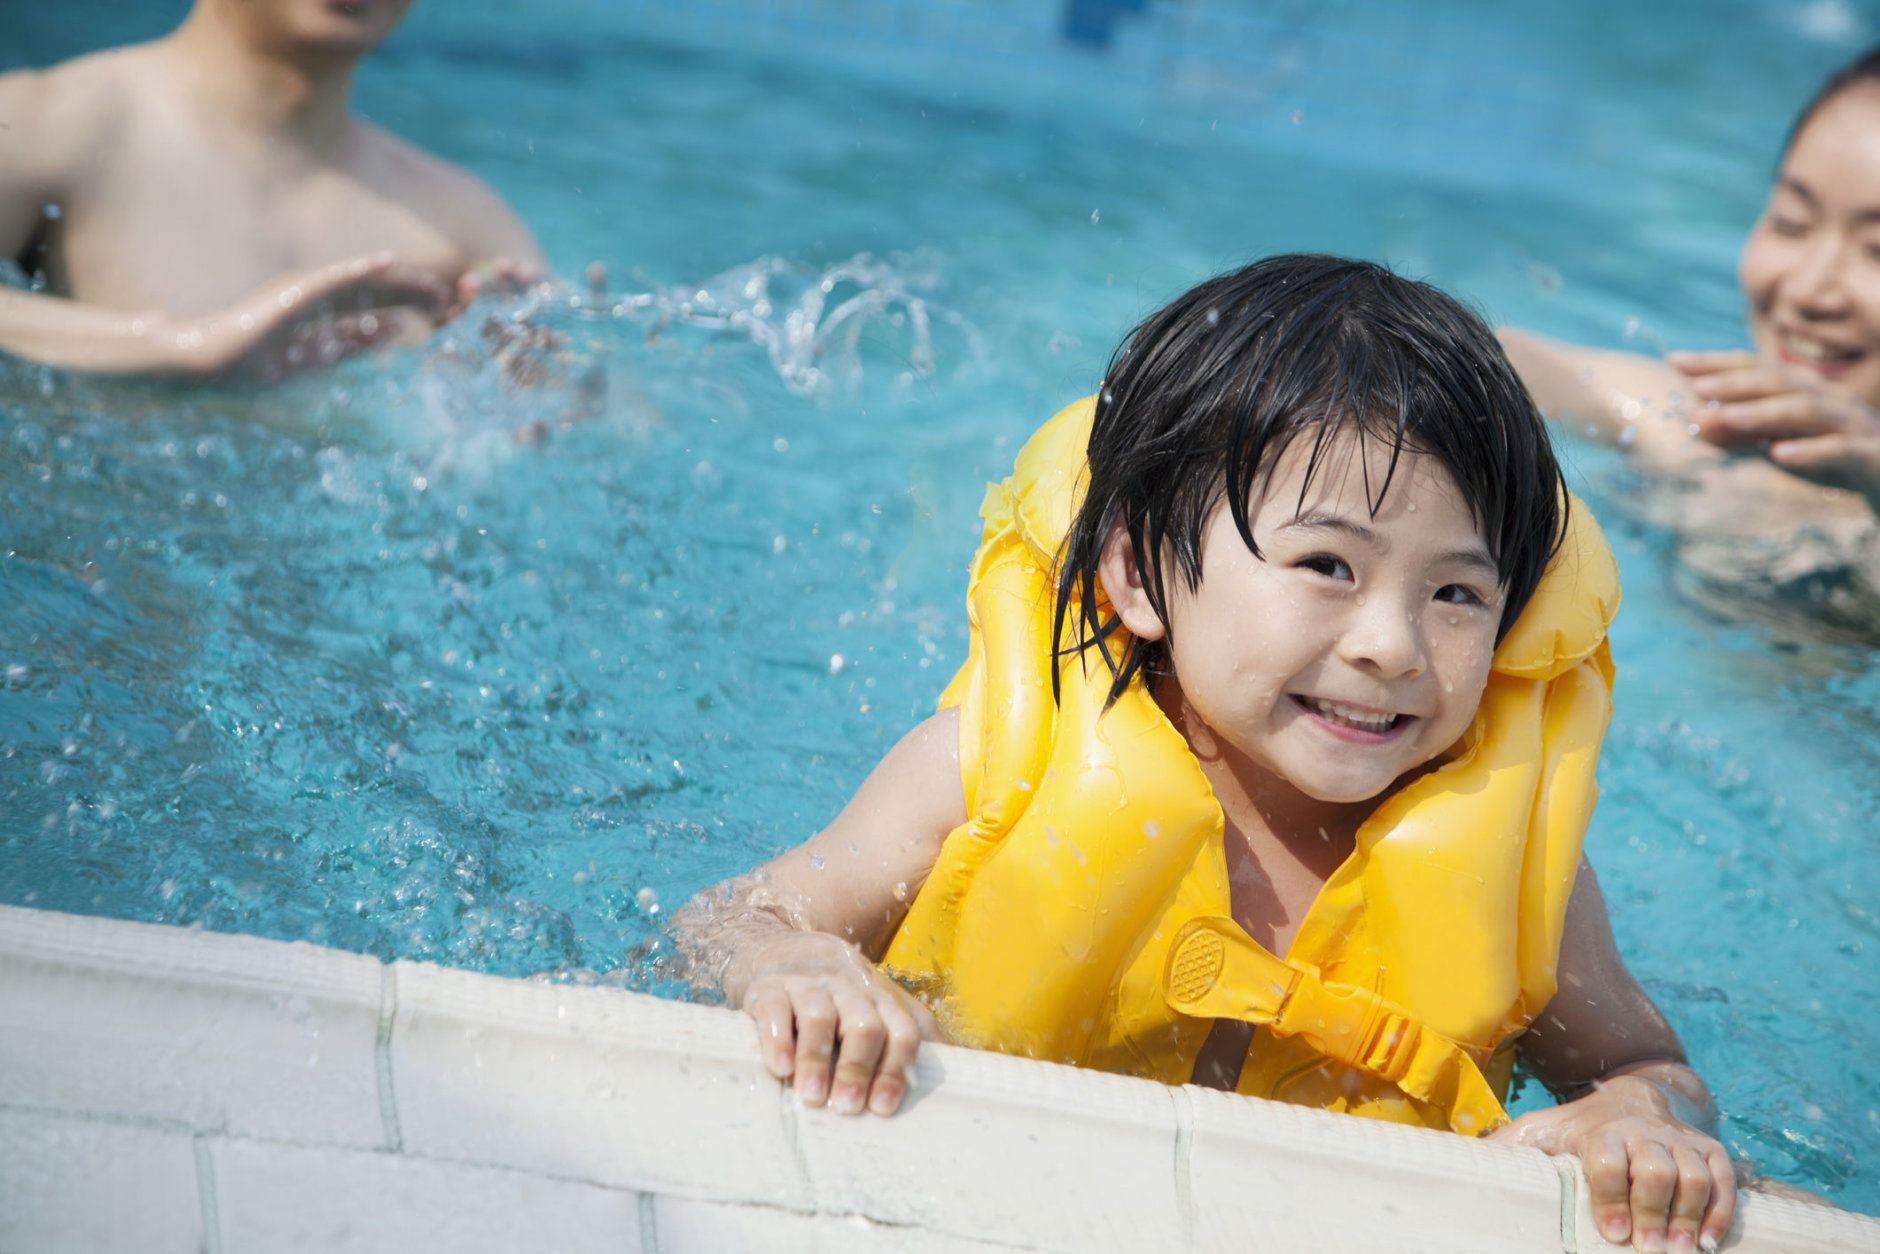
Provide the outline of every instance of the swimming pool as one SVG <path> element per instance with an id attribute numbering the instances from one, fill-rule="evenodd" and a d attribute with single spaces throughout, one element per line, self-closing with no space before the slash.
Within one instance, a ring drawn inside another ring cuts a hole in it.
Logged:
<path id="1" fill-rule="evenodd" d="M 606 294 L 556 297 L 531 316 L 567 341 L 492 362 L 477 318 L 428 351 L 251 397 L 8 379 L 0 463 L 0 902 L 255 933 L 476 968 L 664 987 L 653 959 L 661 914 L 696 888 L 801 838 L 830 816 L 881 751 L 929 706 L 963 649 L 959 606 L 979 495 L 1036 422 L 1087 388 L 1131 321 L 1202 275 L 1260 253 L 1307 247 L 1381 257 L 1470 295 L 1496 317 L 1593 341 L 1735 342 L 1731 260 L 1791 106 L 1848 45 L 1823 4 L 1705 6 L 1707 32 L 1740 55 L 1683 56 L 1686 13 L 1589 6 L 1575 17 L 1517 18 L 1481 4 L 1411 20 L 1377 3 L 1274 8 L 1234 59 L 1182 58 L 1166 7 L 1048 65 L 995 59 L 950 74 L 974 39 L 970 8 L 951 11 L 954 46 L 865 62 L 827 26 L 751 23 L 783 56 L 701 50 L 687 21 L 654 4 L 610 8 L 564 0 L 522 32 L 477 8 L 422 7 L 361 82 L 366 111 L 491 178 L 534 224 L 563 273 L 606 260 Z M 1717 626 L 1669 585 L 1663 538 L 1624 522 L 1625 475 L 1602 453 L 1568 453 L 1619 550 L 1629 598 L 1614 639 L 1622 680 L 1591 842 L 1624 950 L 1718 1092 L 1732 1149 L 1855 1210 L 1880 1211 L 1880 1090 L 1871 1051 L 1880 677 L 1871 654 L 1845 647 L 1774 647 L 1757 628 Z M 22 14 L 11 56 L 41 62 L 96 37 L 67 13 Z M 177 5 L 122 4 L 127 29 L 160 30 Z M 1434 81 L 1474 85 L 1415 109 Z M 1000 73 L 1032 81 L 1002 104 Z M 1746 83 L 1729 66 L 1773 66 Z"/>

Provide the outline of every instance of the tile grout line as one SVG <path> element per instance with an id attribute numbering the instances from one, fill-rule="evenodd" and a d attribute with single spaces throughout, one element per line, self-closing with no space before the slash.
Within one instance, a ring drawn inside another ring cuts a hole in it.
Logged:
<path id="1" fill-rule="evenodd" d="M 218 1205 L 212 1159 L 206 1138 L 198 1132 L 191 1137 L 197 1178 L 205 1254 L 220 1254 L 222 1247 Z"/>
<path id="2" fill-rule="evenodd" d="M 403 1152 L 403 1143 L 394 1090 L 391 1054 L 391 1042 L 397 1007 L 395 965 L 388 963 L 381 963 L 381 999 L 375 1044 L 375 1061 L 382 1126 L 386 1148 L 395 1153 Z"/>
<path id="3" fill-rule="evenodd" d="M 1174 1114 L 1175 1136 L 1173 1165 L 1175 1199 L 1182 1248 L 1196 1249 L 1192 1175 L 1193 1155 L 1193 1111 L 1191 1098 L 1186 1086 L 1170 1086 L 1170 1092 Z"/>
<path id="4" fill-rule="evenodd" d="M 792 1083 L 785 1082 L 777 1084 L 779 1115 L 790 1149 L 798 1181 L 812 1214 L 821 1214 L 820 1199 L 816 1191 L 809 1165 L 807 1150 L 803 1143 L 800 1122 L 800 1107 Z"/>
<path id="5" fill-rule="evenodd" d="M 1549 1155 L 1559 1181 L 1561 1194 L 1560 1211 L 1560 1225 L 1561 1247 L 1563 1254 L 1578 1254 L 1580 1247 L 1577 1229 L 1578 1175 L 1575 1164 L 1577 1160 L 1565 1155 Z"/>
<path id="6" fill-rule="evenodd" d="M 655 1195 L 648 1191 L 642 1191 L 638 1195 L 639 1241 L 639 1254 L 658 1254 L 659 1248 L 655 1202 Z"/>

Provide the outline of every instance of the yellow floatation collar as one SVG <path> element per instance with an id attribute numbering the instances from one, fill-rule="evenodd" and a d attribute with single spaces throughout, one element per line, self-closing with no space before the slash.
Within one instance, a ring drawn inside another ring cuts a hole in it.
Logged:
<path id="1" fill-rule="evenodd" d="M 1619 600 L 1616 566 L 1590 511 L 1574 500 L 1568 537 L 1521 616 L 1498 647 L 1478 716 L 1444 763 L 1385 799 L 1358 832 L 1354 852 L 1321 888 L 1284 958 L 1261 947 L 1232 920 L 1220 808 L 1192 752 L 1140 681 L 1105 710 L 1110 673 L 1100 660 L 1072 656 L 1059 665 L 1060 700 L 1051 700 L 1051 630 L 1056 558 L 1082 495 L 1093 399 L 1059 412 L 1020 451 L 1012 478 L 989 489 L 969 591 L 970 654 L 939 702 L 959 709 L 961 773 L 969 820 L 952 833 L 884 957 L 884 966 L 931 997 L 956 1040 L 1010 1052 L 1184 1083 L 1216 1017 L 1261 1024 L 1240 1073 L 1239 1092 L 1476 1134 L 1500 1125 L 1513 1039 L 1553 996 L 1561 929 L 1596 791 L 1593 771 L 1610 710 L 1611 665 L 1604 637 Z"/>

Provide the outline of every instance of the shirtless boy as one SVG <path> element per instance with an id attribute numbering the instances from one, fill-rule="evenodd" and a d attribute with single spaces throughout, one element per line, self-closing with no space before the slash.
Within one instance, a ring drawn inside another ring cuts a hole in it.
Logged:
<path id="1" fill-rule="evenodd" d="M 505 202 L 481 181 L 349 113 L 348 100 L 357 64 L 398 24 L 412 0 L 197 0 L 178 30 L 153 42 L 90 54 L 45 70 L 0 75 L 0 253 L 44 278 L 43 292 L 0 287 L 0 350 L 72 370 L 205 377 L 240 369 L 269 373 L 324 361 L 373 344 L 421 335 L 437 325 L 488 276 L 527 274 L 543 262 L 536 241 Z"/>

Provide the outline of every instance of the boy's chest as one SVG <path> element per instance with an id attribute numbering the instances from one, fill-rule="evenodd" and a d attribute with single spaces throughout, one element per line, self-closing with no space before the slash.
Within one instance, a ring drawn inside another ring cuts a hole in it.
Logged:
<path id="1" fill-rule="evenodd" d="M 456 244 L 415 210 L 337 169 L 253 169 L 225 154 L 162 155 L 139 149 L 104 167 L 66 203 L 50 259 L 57 286 L 79 300 L 125 309 L 162 307 L 183 316 L 218 311 L 286 272 L 381 251 L 391 251 L 412 264 L 452 272 L 463 263 Z"/>

